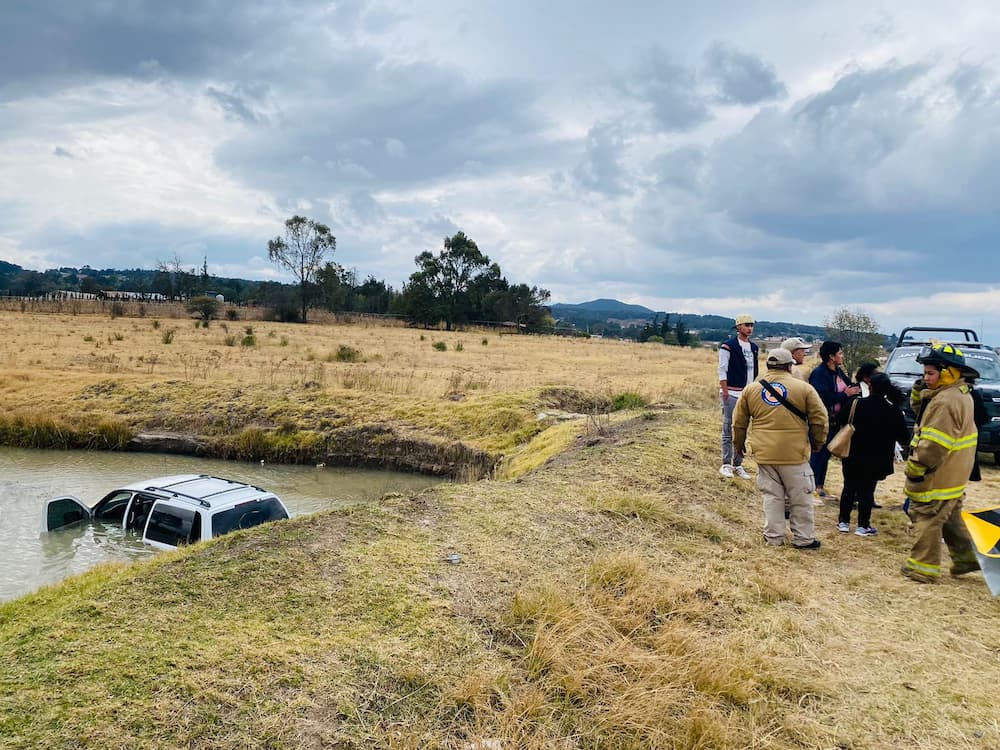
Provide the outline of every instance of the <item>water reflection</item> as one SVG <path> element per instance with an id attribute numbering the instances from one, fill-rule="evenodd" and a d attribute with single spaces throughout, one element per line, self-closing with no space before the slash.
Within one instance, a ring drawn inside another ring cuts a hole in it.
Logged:
<path id="1" fill-rule="evenodd" d="M 0 601 L 18 597 L 39 587 L 85 571 L 101 562 L 125 562 L 150 556 L 156 552 L 114 524 L 85 524 L 51 533 L 41 533 L 43 508 L 49 499 L 63 494 L 74 494 L 90 506 L 115 487 L 148 478 L 178 473 L 201 473 L 226 477 L 260 486 L 281 496 L 292 516 L 376 500 L 386 493 L 416 491 L 441 480 L 410 474 L 366 470 L 235 463 L 194 457 L 127 453 L 46 451 L 0 448 Z"/>

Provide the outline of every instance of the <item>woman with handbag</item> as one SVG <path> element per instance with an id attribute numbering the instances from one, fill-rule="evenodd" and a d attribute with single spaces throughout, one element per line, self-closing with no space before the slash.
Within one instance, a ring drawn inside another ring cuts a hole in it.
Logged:
<path id="1" fill-rule="evenodd" d="M 858 523 L 855 534 L 859 536 L 875 536 L 877 531 L 870 522 L 876 484 L 893 473 L 895 443 L 907 444 L 908 432 L 901 408 L 906 396 L 893 385 L 888 375 L 876 371 L 871 377 L 869 398 L 854 397 L 840 412 L 840 426 L 853 425 L 848 454 L 841 459 L 844 477 L 844 486 L 840 501 L 838 531 L 848 534 L 854 502 L 858 503 Z"/>
<path id="2" fill-rule="evenodd" d="M 828 440 L 833 438 L 837 430 L 837 425 L 844 411 L 843 407 L 849 399 L 861 393 L 860 387 L 851 383 L 847 375 L 842 368 L 844 357 L 842 345 L 837 341 L 823 341 L 819 351 L 821 361 L 812 371 L 809 376 L 809 382 L 816 390 L 828 411 L 830 430 Z M 830 455 L 828 448 L 824 446 L 810 456 L 810 464 L 814 474 L 816 503 L 821 505 L 825 500 L 836 501 L 836 497 L 825 491 L 825 482 Z"/>

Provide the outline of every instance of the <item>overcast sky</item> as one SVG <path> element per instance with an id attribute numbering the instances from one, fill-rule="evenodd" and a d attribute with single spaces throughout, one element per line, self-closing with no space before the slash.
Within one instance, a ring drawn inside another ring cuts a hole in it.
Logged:
<path id="1" fill-rule="evenodd" d="M 328 223 L 337 238 L 336 262 L 399 287 L 414 269 L 413 257 L 461 229 L 515 281 L 549 288 L 555 303 L 610 297 L 659 309 L 819 324 L 838 306 L 864 310 L 890 332 L 906 324 L 971 326 L 1000 345 L 999 211 L 1000 179 L 1000 16 L 991 2 L 758 1 L 682 3 L 658 1 L 518 0 L 481 4 L 452 0 L 285 0 L 38 0 L 5 4 L 0 31 L 0 258 L 36 270 L 62 266 L 149 268 L 172 258 L 219 276 L 289 279 L 267 260 L 267 243 L 295 213 Z"/>

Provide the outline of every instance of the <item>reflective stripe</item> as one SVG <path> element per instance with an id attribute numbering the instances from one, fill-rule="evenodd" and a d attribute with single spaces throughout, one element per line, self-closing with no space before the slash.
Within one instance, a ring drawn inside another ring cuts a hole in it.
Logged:
<path id="1" fill-rule="evenodd" d="M 908 568 L 928 576 L 940 576 L 940 571 L 941 569 L 939 565 L 932 565 L 920 562 L 912 558 L 907 558 L 907 562 L 906 564 Z"/>
<path id="2" fill-rule="evenodd" d="M 937 443 L 951 452 L 968 448 L 975 447 L 978 440 L 978 433 L 973 433 L 962 437 L 954 438 L 942 431 L 929 426 L 927 427 L 921 427 L 911 443 L 913 445 L 921 439 L 925 439 L 930 442 Z"/>
<path id="3" fill-rule="evenodd" d="M 906 461 L 906 472 L 908 476 L 923 478 L 928 468 L 911 458 Z"/>
<path id="4" fill-rule="evenodd" d="M 912 500 L 916 502 L 929 502 L 956 499 L 962 496 L 965 491 L 965 484 L 957 487 L 932 489 L 924 492 L 916 492 L 908 488 L 904 489 L 905 495 Z"/>

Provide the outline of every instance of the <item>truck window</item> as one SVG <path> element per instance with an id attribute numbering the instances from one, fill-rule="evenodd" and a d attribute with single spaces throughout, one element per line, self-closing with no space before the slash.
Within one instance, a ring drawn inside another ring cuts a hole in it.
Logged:
<path id="1" fill-rule="evenodd" d="M 269 497 L 264 499 L 247 502 L 217 513 L 212 518 L 212 538 L 240 529 L 250 528 L 270 521 L 286 519 L 288 515 L 275 497 Z"/>
<path id="2" fill-rule="evenodd" d="M 96 520 L 111 522 L 122 522 L 129 501 L 132 497 L 132 492 L 127 490 L 120 490 L 110 494 L 101 500 L 95 508 L 94 512 Z"/>
<path id="3" fill-rule="evenodd" d="M 144 536 L 149 540 L 173 546 L 179 546 L 200 540 L 200 518 L 197 512 L 191 509 L 171 507 L 160 504 L 155 505 L 150 515 Z"/>

